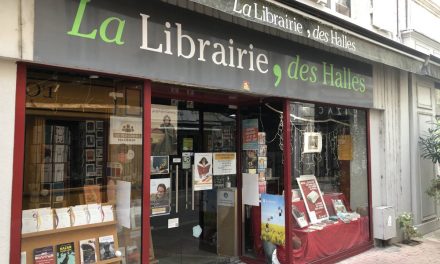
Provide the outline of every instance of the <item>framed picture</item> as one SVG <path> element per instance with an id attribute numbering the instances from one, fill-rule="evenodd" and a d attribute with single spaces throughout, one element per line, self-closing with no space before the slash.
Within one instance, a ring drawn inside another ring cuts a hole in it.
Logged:
<path id="1" fill-rule="evenodd" d="M 96 166 L 103 166 L 103 158 L 98 158 L 97 156 L 96 161 Z"/>
<path id="2" fill-rule="evenodd" d="M 103 170 L 102 166 L 98 166 L 98 164 L 95 168 L 95 176 L 97 176 L 101 177 L 102 175 Z"/>
<path id="3" fill-rule="evenodd" d="M 95 176 L 96 172 L 95 169 L 95 165 L 94 163 L 92 164 L 86 164 L 86 175 L 87 177 L 91 177 Z"/>
<path id="4" fill-rule="evenodd" d="M 151 174 L 168 174 L 169 172 L 169 156 L 151 156 Z"/>
<path id="5" fill-rule="evenodd" d="M 101 158 L 102 160 L 103 154 L 103 149 L 101 148 L 97 149 L 96 148 L 96 152 L 95 157 L 97 158 Z"/>
<path id="6" fill-rule="evenodd" d="M 86 135 L 86 147 L 95 147 L 95 135 Z"/>
<path id="7" fill-rule="evenodd" d="M 322 148 L 322 134 L 318 132 L 304 132 L 303 149 L 303 153 L 317 153 L 321 152 Z"/>
<path id="8" fill-rule="evenodd" d="M 96 141 L 96 147 L 98 148 L 102 148 L 103 146 L 103 138 L 97 138 Z"/>
<path id="9" fill-rule="evenodd" d="M 89 120 L 87 121 L 86 122 L 86 133 L 95 133 L 95 121 Z"/>
<path id="10" fill-rule="evenodd" d="M 104 131 L 103 130 L 99 130 L 97 131 L 96 132 L 96 138 L 103 138 L 104 134 Z"/>
<path id="11" fill-rule="evenodd" d="M 87 162 L 91 162 L 95 161 L 95 149 L 86 149 L 85 152 L 86 150 L 85 154 L 86 152 L 86 160 Z"/>
<path id="12" fill-rule="evenodd" d="M 102 185 L 102 181 L 103 183 L 102 178 L 103 177 L 96 177 L 95 181 L 97 185 Z"/>
<path id="13" fill-rule="evenodd" d="M 97 131 L 98 134 L 98 131 L 102 131 L 104 127 L 104 121 L 96 121 L 95 123 L 96 127 L 95 127 Z"/>
<path id="14" fill-rule="evenodd" d="M 85 181 L 85 185 L 94 185 L 95 183 L 95 178 L 86 178 Z"/>

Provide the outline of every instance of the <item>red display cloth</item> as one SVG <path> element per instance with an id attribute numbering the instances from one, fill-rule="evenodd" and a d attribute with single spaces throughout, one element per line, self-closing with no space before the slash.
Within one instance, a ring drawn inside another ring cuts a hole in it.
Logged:
<path id="1" fill-rule="evenodd" d="M 311 232 L 307 232 L 303 229 L 298 228 L 295 220 L 293 220 L 294 226 L 293 231 L 295 235 L 299 237 L 302 243 L 300 249 L 292 249 L 293 258 L 295 263 L 304 263 L 313 261 L 325 257 L 333 255 L 369 241 L 369 221 L 367 215 L 349 223 L 344 223 L 340 220 L 338 223 L 326 226 L 323 230 L 319 230 Z M 260 207 L 254 206 L 251 211 L 252 227 L 254 238 L 254 249 L 257 256 L 264 257 L 263 247 L 261 239 L 261 212 Z M 325 194 L 324 199 L 329 215 L 335 215 L 332 203 L 332 199 L 341 199 L 344 203 L 348 211 L 351 211 L 343 194 L 339 193 L 333 194 Z M 278 245 L 277 250 L 277 256 L 281 263 L 285 263 L 286 250 L 282 247 Z M 308 222 L 310 223 L 303 200 L 292 203 L 302 212 L 304 212 Z"/>
<path id="2" fill-rule="evenodd" d="M 336 254 L 340 252 L 369 241 L 369 221 L 367 216 L 364 216 L 357 220 L 346 224 L 340 221 L 338 223 L 326 226 L 323 230 L 319 230 L 311 232 L 307 232 L 296 228 L 292 231 L 300 238 L 302 243 L 301 248 L 297 249 L 292 249 L 294 263 L 305 263 Z M 277 249 L 277 257 L 281 263 L 286 263 L 285 258 L 286 255 L 285 248 L 278 246 Z"/>

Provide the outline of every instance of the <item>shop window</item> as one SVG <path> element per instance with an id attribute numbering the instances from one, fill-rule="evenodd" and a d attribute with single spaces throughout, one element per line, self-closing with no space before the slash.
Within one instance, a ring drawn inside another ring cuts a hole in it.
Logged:
<path id="1" fill-rule="evenodd" d="M 295 252 L 293 256 L 296 261 L 312 262 L 369 242 L 369 218 L 367 160 L 367 144 L 366 111 L 357 109 L 305 103 L 295 102 L 291 104 L 291 116 L 290 120 L 291 132 L 292 199 L 293 229 L 292 245 Z M 284 247 L 277 252 L 279 257 L 283 259 Z"/>
<path id="2" fill-rule="evenodd" d="M 281 111 L 282 105 L 279 101 L 269 103 L 261 103 L 254 106 L 248 106 L 241 111 L 242 165 L 242 181 L 243 221 L 242 228 L 244 232 L 244 255 L 262 260 L 266 259 L 267 263 L 271 263 L 276 248 L 285 245 L 285 222 L 284 177 L 283 132 L 284 128 Z"/>
<path id="3" fill-rule="evenodd" d="M 141 243 L 141 213 L 143 148 L 142 90 L 142 83 L 99 76 L 35 69 L 29 69 L 26 88 L 26 117 L 24 173 L 23 177 L 22 234 L 21 251 L 26 263 L 131 263 L 140 263 Z"/>

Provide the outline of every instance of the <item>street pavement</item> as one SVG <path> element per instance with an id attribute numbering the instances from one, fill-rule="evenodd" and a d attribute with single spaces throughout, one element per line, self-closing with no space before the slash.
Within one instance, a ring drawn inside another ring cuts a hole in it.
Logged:
<path id="1" fill-rule="evenodd" d="M 440 230 L 427 234 L 418 240 L 422 241 L 421 244 L 413 246 L 398 243 L 385 247 L 376 247 L 365 252 L 340 262 L 337 263 L 341 264 L 374 264 L 378 263 L 385 264 L 389 263 L 398 264 L 404 264 L 409 263 L 413 264 L 436 263 L 440 263 Z"/>

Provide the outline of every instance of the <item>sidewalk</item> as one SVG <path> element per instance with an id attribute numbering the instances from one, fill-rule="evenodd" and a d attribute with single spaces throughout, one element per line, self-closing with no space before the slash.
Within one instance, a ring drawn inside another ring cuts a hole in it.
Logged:
<path id="1" fill-rule="evenodd" d="M 340 262 L 337 263 L 342 264 L 356 264 L 360 263 L 365 264 L 388 263 L 401 264 L 412 263 L 410 264 L 425 263 L 440 263 L 440 230 L 427 234 L 418 240 L 424 241 L 420 244 L 415 246 L 410 246 L 402 244 L 397 244 L 383 248 L 376 247 L 370 250 Z"/>

